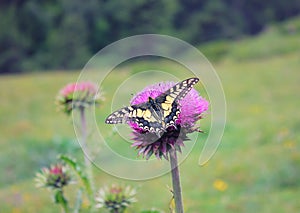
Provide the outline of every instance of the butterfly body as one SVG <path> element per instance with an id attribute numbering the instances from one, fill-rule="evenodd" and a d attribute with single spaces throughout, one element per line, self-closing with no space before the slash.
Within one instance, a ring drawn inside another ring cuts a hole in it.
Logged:
<path id="1" fill-rule="evenodd" d="M 109 124 L 113 124 L 129 122 L 133 122 L 137 124 L 139 128 L 143 129 L 145 131 L 154 132 L 158 133 L 165 132 L 168 127 L 172 126 L 176 128 L 176 122 L 180 113 L 179 101 L 185 97 L 186 95 L 199 80 L 198 78 L 190 78 L 178 83 L 166 91 L 162 94 L 155 98 L 151 97 L 148 97 L 148 101 L 143 103 L 130 106 L 122 108 L 114 112 L 108 116 L 105 122 Z"/>

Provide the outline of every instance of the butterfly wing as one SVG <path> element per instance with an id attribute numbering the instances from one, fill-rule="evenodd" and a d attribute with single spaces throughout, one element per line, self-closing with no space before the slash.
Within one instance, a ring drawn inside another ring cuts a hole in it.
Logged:
<path id="1" fill-rule="evenodd" d="M 105 122 L 108 124 L 115 124 L 129 122 L 136 122 L 140 129 L 141 128 L 146 131 L 155 132 L 153 131 L 158 131 L 162 129 L 162 122 L 154 116 L 156 114 L 155 113 L 151 107 L 150 103 L 149 104 L 148 102 L 140 104 L 122 108 L 114 112 L 108 116 Z"/>
<path id="2" fill-rule="evenodd" d="M 172 102 L 170 103 L 177 102 L 178 104 L 178 101 L 184 98 L 187 94 L 199 80 L 198 78 L 190 78 L 178 83 L 162 94 L 156 98 L 156 102 L 161 103 L 163 103 L 167 97 L 167 102 Z"/>
<path id="3" fill-rule="evenodd" d="M 152 105 L 148 102 L 147 103 L 143 103 L 138 105 L 132 106 L 136 108 L 135 110 L 130 113 L 128 117 L 130 118 L 130 120 L 137 123 L 139 127 L 146 131 L 154 132 L 158 132 L 163 131 L 163 127 L 162 120 L 161 118 L 157 116 L 157 112 L 153 109 Z"/>
<path id="4" fill-rule="evenodd" d="M 178 101 L 182 100 L 193 87 L 199 80 L 198 78 L 190 78 L 178 83 L 168 90 L 156 98 L 155 101 L 161 108 L 163 111 L 163 115 L 165 124 L 165 128 L 167 128 L 170 126 L 174 126 L 175 124 L 176 119 L 177 119 L 180 112 L 180 110 L 178 106 Z"/>
<path id="5" fill-rule="evenodd" d="M 124 107 L 116 111 L 111 114 L 106 118 L 105 123 L 110 124 L 115 124 L 124 123 L 128 120 L 128 116 L 134 109 L 131 107 Z"/>

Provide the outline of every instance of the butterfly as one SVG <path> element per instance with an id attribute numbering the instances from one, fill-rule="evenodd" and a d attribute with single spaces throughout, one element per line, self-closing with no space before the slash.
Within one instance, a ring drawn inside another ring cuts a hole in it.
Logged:
<path id="1" fill-rule="evenodd" d="M 198 78 L 189 78 L 178 83 L 157 97 L 156 98 L 148 97 L 148 101 L 143 103 L 122 108 L 114 112 L 107 117 L 105 123 L 110 124 L 114 124 L 130 122 L 135 122 L 142 130 L 156 133 L 165 132 L 168 127 L 172 126 L 176 128 L 176 121 L 180 112 L 179 101 L 183 99 L 193 87 L 199 80 Z"/>

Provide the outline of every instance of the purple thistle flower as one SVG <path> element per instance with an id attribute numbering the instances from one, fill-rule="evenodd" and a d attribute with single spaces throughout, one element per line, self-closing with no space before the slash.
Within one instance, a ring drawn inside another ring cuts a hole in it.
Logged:
<path id="1" fill-rule="evenodd" d="M 196 131 L 200 131 L 196 123 L 201 117 L 202 113 L 208 110 L 209 103 L 206 99 L 202 98 L 196 90 L 192 89 L 183 99 L 178 102 L 180 110 L 180 113 L 176 122 L 175 126 L 169 126 L 166 130 L 159 138 L 156 133 L 146 131 L 138 126 L 137 123 L 130 121 L 128 123 L 133 130 L 133 139 L 135 142 L 131 145 L 139 150 L 139 155 L 142 155 L 148 159 L 149 159 L 153 153 L 157 158 L 163 158 L 168 159 L 168 152 L 171 148 L 175 148 L 176 150 L 181 151 L 181 146 L 184 146 L 184 141 L 189 140 L 186 134 Z M 147 87 L 133 97 L 131 101 L 131 105 L 141 104 L 147 102 L 149 97 L 154 99 L 176 84 L 173 82 L 161 82 Z"/>
<path id="2" fill-rule="evenodd" d="M 95 83 L 89 82 L 80 82 L 76 83 L 72 83 L 68 84 L 60 90 L 58 95 L 56 99 L 58 105 L 62 110 L 68 114 L 70 114 L 74 108 L 84 108 L 89 106 L 93 104 L 97 104 L 103 99 L 101 95 L 103 95 L 98 91 L 98 87 Z"/>

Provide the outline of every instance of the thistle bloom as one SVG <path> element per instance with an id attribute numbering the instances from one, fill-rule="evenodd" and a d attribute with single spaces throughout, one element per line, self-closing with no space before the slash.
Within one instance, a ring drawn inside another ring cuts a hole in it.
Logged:
<path id="1" fill-rule="evenodd" d="M 37 188 L 38 187 L 45 187 L 51 189 L 61 189 L 65 186 L 73 182 L 71 176 L 68 171 L 67 167 L 59 163 L 55 165 L 51 165 L 50 168 L 46 168 L 46 167 L 41 170 L 41 172 L 37 173 L 35 179 Z"/>
<path id="2" fill-rule="evenodd" d="M 104 187 L 100 189 L 95 199 L 97 204 L 96 203 L 96 208 L 105 208 L 109 210 L 110 212 L 115 213 L 120 213 L 124 212 L 127 207 L 132 203 L 137 201 L 134 196 L 136 195 L 136 190 L 131 188 L 130 186 L 125 187 L 125 188 L 120 186 L 114 185 L 109 186 L 111 187 Z"/>
<path id="3" fill-rule="evenodd" d="M 134 136 L 133 139 L 135 142 L 131 145 L 136 148 L 140 151 L 138 153 L 149 159 L 153 153 L 157 158 L 164 158 L 168 159 L 168 151 L 172 148 L 181 151 L 180 147 L 184 145 L 184 141 L 188 139 L 187 134 L 196 131 L 200 131 L 199 127 L 196 123 L 201 117 L 202 113 L 208 110 L 209 102 L 205 99 L 201 97 L 195 89 L 192 89 L 183 99 L 179 101 L 179 106 L 181 111 L 176 122 L 176 127 L 171 126 L 167 128 L 166 132 L 164 132 L 162 136 L 158 138 L 156 133 L 149 132 L 139 128 L 137 124 L 133 122 L 129 122 L 130 127 L 134 130 L 133 133 Z M 139 93 L 135 95 L 131 101 L 131 105 L 140 104 L 148 101 L 148 97 L 156 98 L 167 90 L 174 86 L 176 84 L 173 82 L 162 82 L 157 84 L 151 85 L 145 88 Z"/>
<path id="4" fill-rule="evenodd" d="M 63 111 L 69 114 L 71 113 L 73 109 L 78 108 L 84 108 L 89 106 L 95 103 L 99 103 L 102 98 L 100 94 L 99 92 L 98 94 L 98 86 L 95 84 L 91 82 L 80 82 L 78 83 L 71 83 L 67 85 L 63 88 L 60 91 L 57 97 L 57 102 L 59 106 L 63 109 Z"/>

